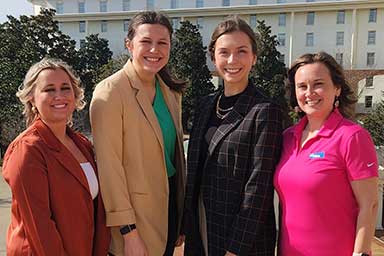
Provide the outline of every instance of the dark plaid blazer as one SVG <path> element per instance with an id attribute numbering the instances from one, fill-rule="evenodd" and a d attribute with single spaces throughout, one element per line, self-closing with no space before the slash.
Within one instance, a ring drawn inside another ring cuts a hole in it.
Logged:
<path id="1" fill-rule="evenodd" d="M 208 246 L 208 254 L 214 256 L 222 256 L 227 251 L 240 255 L 264 255 L 273 256 L 275 250 L 276 232 L 273 202 L 273 174 L 280 155 L 282 136 L 282 109 L 274 103 L 252 84 L 249 84 L 245 91 L 241 94 L 233 109 L 217 129 L 210 143 L 205 163 L 200 163 L 200 151 L 209 119 L 214 110 L 217 99 L 220 92 L 209 95 L 202 99 L 196 112 L 189 143 L 187 167 L 187 185 L 185 207 L 185 214 L 186 224 L 183 231 L 186 235 L 185 255 L 199 256 L 203 255 L 197 218 L 196 204 L 197 196 L 201 193 L 203 199 L 206 215 Z"/>

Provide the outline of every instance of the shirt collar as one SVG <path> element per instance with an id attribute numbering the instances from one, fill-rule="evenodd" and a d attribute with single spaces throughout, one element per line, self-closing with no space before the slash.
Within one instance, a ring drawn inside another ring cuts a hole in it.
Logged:
<path id="1" fill-rule="evenodd" d="M 335 131 L 339 124 L 343 119 L 343 117 L 337 108 L 335 108 L 331 113 L 319 131 L 317 135 L 323 137 L 327 137 L 331 136 L 334 131 Z M 303 131 L 308 121 L 308 120 L 307 116 L 304 116 L 295 126 L 293 132 L 296 138 L 300 138 Z"/>

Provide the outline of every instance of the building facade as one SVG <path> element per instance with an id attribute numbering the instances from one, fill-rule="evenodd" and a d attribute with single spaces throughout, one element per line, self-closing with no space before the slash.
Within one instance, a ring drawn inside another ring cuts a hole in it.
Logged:
<path id="1" fill-rule="evenodd" d="M 237 14 L 249 22 L 252 27 L 256 26 L 258 20 L 265 20 L 267 25 L 271 26 L 272 33 L 276 35 L 280 44 L 278 48 L 282 55 L 282 60 L 289 66 L 298 57 L 304 53 L 310 52 L 325 51 L 333 55 L 346 70 L 384 70 L 384 47 L 380 47 L 384 39 L 384 0 L 252 0 L 120 0 L 27 0 L 33 4 L 35 13 L 39 12 L 41 7 L 56 9 L 57 13 L 56 18 L 62 31 L 72 37 L 79 47 L 87 35 L 97 33 L 102 37 L 108 39 L 110 48 L 116 56 L 126 52 L 124 41 L 130 18 L 140 10 L 161 10 L 171 18 L 174 28 L 178 27 L 180 21 L 189 20 L 197 25 L 203 37 L 203 44 L 208 45 L 211 33 L 216 25 L 228 15 Z M 380 90 L 384 90 L 383 80 L 375 77 L 373 81 L 381 81 L 375 86 Z M 208 61 L 209 68 L 214 71 L 213 65 Z M 373 99 L 374 103 L 380 99 L 376 95 Z M 368 99 L 370 95 L 365 95 L 363 100 Z M 354 85 L 357 89 L 358 80 Z"/>

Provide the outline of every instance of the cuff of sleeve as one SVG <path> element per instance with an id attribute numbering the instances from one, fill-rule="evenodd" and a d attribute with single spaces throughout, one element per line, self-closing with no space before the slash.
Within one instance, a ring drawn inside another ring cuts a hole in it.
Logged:
<path id="1" fill-rule="evenodd" d="M 106 215 L 106 225 L 109 226 L 121 226 L 129 224 L 133 224 L 136 223 L 135 213 L 133 209 L 128 210 L 115 212 L 107 212 Z"/>

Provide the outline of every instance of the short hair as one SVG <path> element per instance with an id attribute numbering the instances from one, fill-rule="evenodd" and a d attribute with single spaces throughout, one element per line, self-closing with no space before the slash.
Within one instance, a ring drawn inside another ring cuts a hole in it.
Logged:
<path id="1" fill-rule="evenodd" d="M 18 91 L 16 95 L 24 106 L 23 113 L 26 119 L 27 126 L 31 125 L 34 120 L 38 117 L 38 113 L 34 112 L 32 109 L 32 105 L 31 100 L 33 96 L 34 91 L 36 87 L 36 81 L 40 73 L 44 70 L 50 69 L 53 70 L 60 69 L 66 72 L 69 77 L 74 91 L 75 97 L 75 106 L 77 110 L 81 110 L 85 105 L 85 101 L 83 101 L 84 95 L 84 90 L 80 86 L 80 80 L 73 69 L 65 62 L 59 59 L 49 58 L 47 57 L 31 66 L 26 75 L 23 82 Z M 69 121 L 71 124 L 71 117 Z"/>
<path id="2" fill-rule="evenodd" d="M 345 118 L 352 119 L 354 118 L 354 111 L 353 106 L 357 101 L 356 95 L 347 81 L 346 81 L 343 69 L 332 56 L 325 52 L 312 53 L 314 54 L 308 53 L 303 55 L 296 59 L 288 71 L 287 85 L 289 89 L 290 93 L 290 102 L 292 107 L 298 106 L 295 90 L 295 75 L 298 69 L 303 66 L 309 64 L 317 63 L 321 63 L 325 65 L 329 72 L 333 83 L 336 87 L 341 89 L 340 96 L 338 97 L 339 103 L 339 107 L 340 112 Z"/>
<path id="3" fill-rule="evenodd" d="M 244 33 L 249 37 L 251 44 L 253 54 L 257 55 L 257 37 L 255 33 L 251 27 L 249 26 L 247 22 L 235 15 L 236 16 L 231 16 L 217 25 L 211 37 L 211 41 L 210 41 L 208 49 L 210 54 L 211 60 L 214 60 L 214 56 L 215 46 L 217 39 L 221 36 L 225 34 L 233 32 L 240 31 Z"/>

